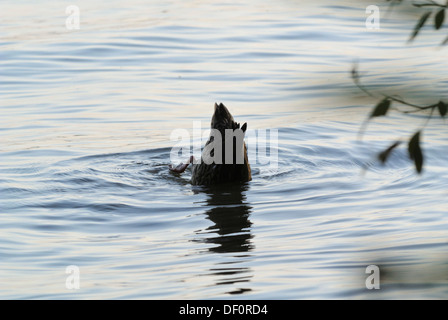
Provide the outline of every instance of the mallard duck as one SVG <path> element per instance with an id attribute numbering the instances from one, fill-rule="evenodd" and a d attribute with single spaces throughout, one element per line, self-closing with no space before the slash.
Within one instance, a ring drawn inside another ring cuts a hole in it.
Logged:
<path id="1" fill-rule="evenodd" d="M 244 139 L 244 135 L 247 129 L 247 122 L 240 127 L 239 123 L 235 122 L 233 117 L 225 105 L 215 103 L 214 108 L 214 112 L 211 122 L 211 134 L 203 150 L 200 161 L 196 161 L 192 155 L 185 165 L 182 163 L 174 168 L 170 165 L 169 167 L 172 172 L 181 173 L 187 168 L 190 163 L 193 165 L 192 172 L 191 183 L 195 185 L 210 185 L 231 182 L 246 182 L 251 180 L 251 170 L 247 154 L 247 149 L 244 141 L 236 141 L 239 139 Z M 234 136 L 226 139 L 226 130 L 231 133 L 239 130 L 244 134 Z M 217 152 L 220 146 L 219 141 L 215 141 L 216 132 L 219 131 L 221 138 L 221 158 Z M 229 154 L 226 160 L 226 149 L 228 153 L 233 144 L 233 160 Z M 236 147 L 242 145 L 241 149 Z"/>

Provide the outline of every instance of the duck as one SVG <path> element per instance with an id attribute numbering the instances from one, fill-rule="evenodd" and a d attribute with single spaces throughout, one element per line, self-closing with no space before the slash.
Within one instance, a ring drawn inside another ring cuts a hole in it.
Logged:
<path id="1" fill-rule="evenodd" d="M 247 182 L 252 180 L 251 169 L 247 154 L 247 149 L 244 138 L 247 128 L 247 122 L 241 126 L 234 119 L 227 107 L 221 103 L 215 103 L 213 115 L 211 119 L 211 130 L 210 135 L 201 154 L 201 158 L 199 162 L 192 155 L 186 163 L 182 163 L 175 167 L 169 165 L 170 171 L 174 173 L 183 173 L 191 163 L 192 165 L 192 174 L 190 182 L 194 185 L 212 185 L 236 182 Z M 226 153 L 232 152 L 232 154 L 226 156 Z M 232 136 L 227 135 L 231 132 Z M 241 146 L 241 148 L 236 147 Z"/>

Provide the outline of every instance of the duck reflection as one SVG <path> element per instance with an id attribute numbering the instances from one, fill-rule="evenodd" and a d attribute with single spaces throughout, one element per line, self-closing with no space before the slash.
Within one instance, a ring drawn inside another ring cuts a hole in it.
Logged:
<path id="1" fill-rule="evenodd" d="M 250 268 L 243 266 L 251 259 L 250 251 L 254 249 L 252 241 L 253 236 L 251 232 L 251 228 L 252 224 L 249 219 L 252 208 L 247 202 L 246 197 L 247 183 L 239 184 L 212 186 L 203 189 L 207 195 L 207 208 L 205 215 L 213 224 L 206 229 L 198 232 L 201 236 L 200 241 L 206 243 L 215 244 L 206 250 L 211 253 L 223 254 L 224 260 L 220 260 L 210 271 L 212 275 L 218 278 L 215 285 L 233 285 L 237 283 L 248 283 L 253 276 Z M 234 288 L 226 293 L 231 294 L 239 294 L 252 290 L 248 288 Z M 208 236 L 203 238 L 204 233 Z M 232 255 L 224 255 L 230 253 Z"/>

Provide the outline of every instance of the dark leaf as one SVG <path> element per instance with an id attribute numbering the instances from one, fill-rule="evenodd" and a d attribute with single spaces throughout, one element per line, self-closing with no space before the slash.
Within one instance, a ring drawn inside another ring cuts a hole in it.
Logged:
<path id="1" fill-rule="evenodd" d="M 419 131 L 410 139 L 409 143 L 408 148 L 410 158 L 414 161 L 417 172 L 420 173 L 422 172 L 423 164 L 423 154 L 420 145 L 420 131 Z"/>
<path id="2" fill-rule="evenodd" d="M 432 12 L 430 11 L 425 13 L 424 13 L 420 19 L 415 27 L 413 32 L 409 40 L 410 41 L 411 41 L 416 37 L 420 30 L 424 25 L 431 14 Z"/>
<path id="3" fill-rule="evenodd" d="M 382 164 L 384 164 L 387 160 L 387 159 L 393 150 L 401 144 L 401 142 L 399 141 L 397 141 L 385 150 L 378 155 L 378 157 Z"/>
<path id="4" fill-rule="evenodd" d="M 445 116 L 447 113 L 447 104 L 441 101 L 439 101 L 438 105 L 437 105 L 439 112 L 442 117 L 446 117 Z"/>
<path id="5" fill-rule="evenodd" d="M 436 30 L 440 29 L 444 21 L 445 15 L 445 9 L 442 9 L 436 14 L 435 19 L 435 28 Z"/>
<path id="6" fill-rule="evenodd" d="M 385 98 L 377 104 L 375 108 L 372 112 L 370 116 L 370 118 L 386 115 L 390 107 L 391 103 L 391 101 L 387 98 Z"/>

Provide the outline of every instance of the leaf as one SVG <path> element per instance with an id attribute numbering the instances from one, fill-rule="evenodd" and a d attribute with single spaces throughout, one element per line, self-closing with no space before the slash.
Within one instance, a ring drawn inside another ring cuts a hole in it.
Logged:
<path id="1" fill-rule="evenodd" d="M 445 9 L 442 9 L 436 14 L 435 19 L 435 23 L 434 25 L 436 30 L 440 29 L 444 21 L 445 15 Z"/>
<path id="2" fill-rule="evenodd" d="M 417 172 L 420 173 L 422 172 L 423 164 L 423 154 L 420 145 L 420 135 L 421 131 L 418 131 L 410 140 L 408 145 L 408 149 L 410 158 L 414 161 Z"/>
<path id="3" fill-rule="evenodd" d="M 377 104 L 375 108 L 372 112 L 370 116 L 370 118 L 386 115 L 390 107 L 391 103 L 392 102 L 388 99 L 390 98 L 385 98 Z"/>
<path id="4" fill-rule="evenodd" d="M 438 105 L 437 105 L 439 112 L 441 116 L 441 117 L 445 117 L 445 114 L 446 116 L 448 109 L 447 111 L 448 107 L 447 104 L 441 101 L 439 101 Z"/>
<path id="5" fill-rule="evenodd" d="M 424 13 L 420 19 L 415 27 L 413 32 L 409 40 L 409 42 L 414 41 L 412 40 L 416 37 L 420 30 L 424 25 L 431 14 L 432 12 L 430 11 L 425 13 Z"/>
<path id="6" fill-rule="evenodd" d="M 382 164 L 384 164 L 387 160 L 387 159 L 393 150 L 401 144 L 401 141 L 397 141 L 389 147 L 378 155 L 378 157 Z"/>

